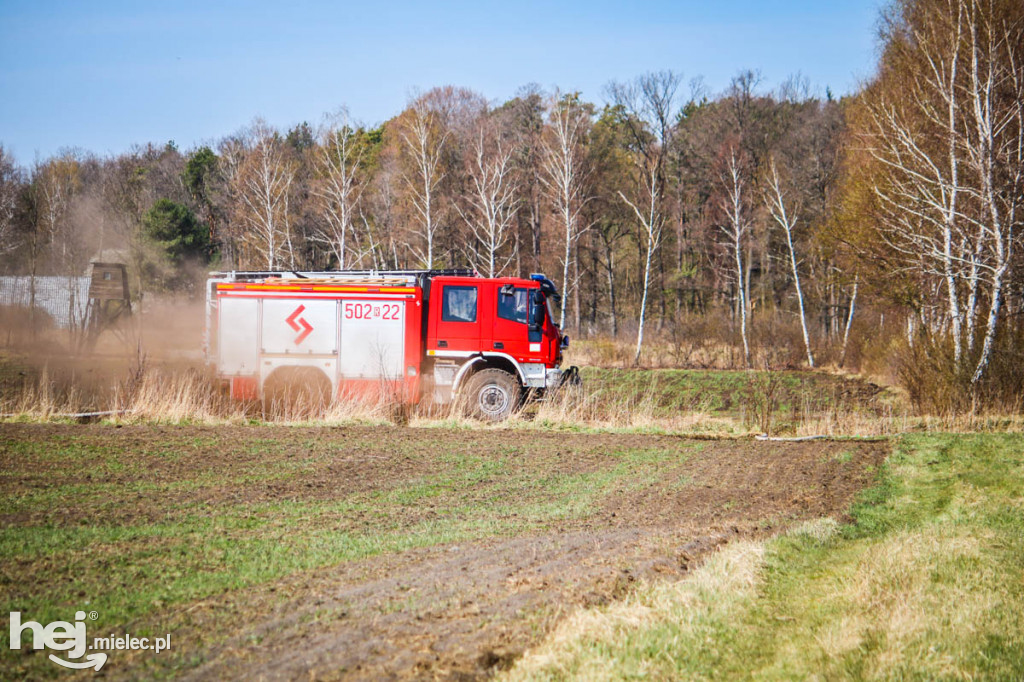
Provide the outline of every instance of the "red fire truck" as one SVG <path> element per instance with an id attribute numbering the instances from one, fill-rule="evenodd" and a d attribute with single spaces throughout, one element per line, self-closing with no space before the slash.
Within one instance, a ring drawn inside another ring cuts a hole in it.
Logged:
<path id="1" fill-rule="evenodd" d="M 206 358 L 229 385 L 232 397 L 254 400 L 298 387 L 338 398 L 379 395 L 381 391 L 412 404 L 425 399 L 442 406 L 460 398 L 470 414 L 486 420 L 500 421 L 513 412 L 527 395 L 538 396 L 568 380 L 579 380 L 575 366 L 564 371 L 559 367 L 569 339 L 555 325 L 552 304 L 560 299 L 553 283 L 542 275 L 520 278 L 483 278 L 469 270 L 427 271 L 255 272 L 212 273 L 207 285 Z"/>

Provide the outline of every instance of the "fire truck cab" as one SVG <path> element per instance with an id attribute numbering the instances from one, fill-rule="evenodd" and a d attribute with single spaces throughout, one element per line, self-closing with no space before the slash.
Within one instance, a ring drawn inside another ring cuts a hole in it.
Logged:
<path id="1" fill-rule="evenodd" d="M 240 272 L 212 273 L 207 286 L 206 357 L 237 399 L 259 399 L 296 386 L 338 399 L 385 395 L 405 402 L 447 405 L 458 400 L 470 414 L 492 422 L 507 418 L 527 396 L 538 396 L 578 376 L 575 367 L 563 372 L 560 366 L 568 340 L 557 327 L 552 303 L 560 299 L 554 285 L 541 274 L 523 278 L 482 278 L 472 271 Z"/>

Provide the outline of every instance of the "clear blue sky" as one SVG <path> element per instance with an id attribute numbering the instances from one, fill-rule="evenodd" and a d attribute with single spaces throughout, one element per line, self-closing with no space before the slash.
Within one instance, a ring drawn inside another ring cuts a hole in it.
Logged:
<path id="1" fill-rule="evenodd" d="M 125 151 L 134 143 L 174 141 L 184 150 L 236 131 L 259 115 L 282 129 L 305 120 L 315 125 L 325 113 L 345 103 L 357 120 L 374 125 L 398 113 L 413 90 L 448 84 L 470 87 L 496 102 L 510 97 L 525 83 L 581 91 L 588 100 L 603 101 L 605 83 L 653 70 L 674 69 L 687 79 L 701 75 L 713 92 L 721 91 L 740 68 L 760 69 L 765 88 L 773 88 L 798 70 L 822 93 L 828 85 L 836 95 L 847 93 L 872 74 L 875 60 L 875 30 L 881 0 L 705 0 L 629 2 L 585 0 L 558 3 L 535 0 L 440 2 L 405 0 L 381 3 L 302 0 L 241 2 L 0 0 L 0 141 L 25 166 L 66 146 L 75 146 L 103 155 Z"/>

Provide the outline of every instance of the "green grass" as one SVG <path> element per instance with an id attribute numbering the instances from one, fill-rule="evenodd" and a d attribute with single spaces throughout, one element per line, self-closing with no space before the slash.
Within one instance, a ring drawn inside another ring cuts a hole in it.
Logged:
<path id="1" fill-rule="evenodd" d="M 1019 435 L 925 435 L 903 437 L 879 474 L 879 484 L 865 493 L 853 509 L 854 524 L 840 526 L 830 519 L 808 524 L 768 543 L 739 543 L 714 556 L 687 581 L 642 586 L 626 602 L 574 615 L 511 672 L 511 679 L 1007 679 L 1024 679 L 1024 437 Z"/>

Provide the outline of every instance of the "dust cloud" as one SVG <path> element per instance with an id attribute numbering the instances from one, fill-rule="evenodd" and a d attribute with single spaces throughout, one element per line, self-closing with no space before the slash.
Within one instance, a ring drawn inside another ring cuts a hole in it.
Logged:
<path id="1" fill-rule="evenodd" d="M 203 343 L 205 301 L 180 297 L 147 295 L 132 304 L 132 313 L 96 334 L 84 329 L 57 328 L 45 314 L 11 306 L 0 310 L 0 412 L 34 412 L 45 406 L 32 403 L 49 403 L 59 411 L 115 410 L 120 399 L 146 375 L 173 376 L 206 373 Z"/>

